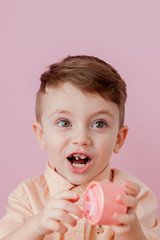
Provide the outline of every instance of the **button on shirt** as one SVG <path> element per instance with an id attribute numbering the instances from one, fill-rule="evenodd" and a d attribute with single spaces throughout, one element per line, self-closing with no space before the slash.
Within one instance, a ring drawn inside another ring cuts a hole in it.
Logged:
<path id="1" fill-rule="evenodd" d="M 22 183 L 10 194 L 9 199 L 9 204 L 6 215 L 0 220 L 0 239 L 8 234 L 24 223 L 30 218 L 38 213 L 46 204 L 48 200 L 59 192 L 65 190 L 75 190 L 79 192 L 80 197 L 79 201 L 75 203 L 79 207 L 83 210 L 83 204 L 84 192 L 88 184 L 83 184 L 79 186 L 74 186 L 63 177 L 56 172 L 50 161 L 48 161 L 44 175 L 40 175 L 33 178 L 27 180 Z M 158 219 L 156 218 L 157 200 L 155 196 L 148 187 L 139 180 L 133 176 L 116 169 L 108 170 L 110 168 L 106 167 L 98 176 L 91 180 L 98 181 L 108 181 L 116 183 L 122 183 L 126 179 L 135 182 L 140 186 L 141 190 L 138 196 L 138 203 L 136 208 L 136 212 L 142 228 L 144 233 L 149 240 L 160 240 L 160 225 Z M 98 225 L 90 225 L 85 218 L 77 219 L 77 225 L 74 227 L 67 225 L 68 230 L 65 234 L 61 234 L 57 232 L 54 232 L 45 236 L 44 240 L 91 240 L 114 240 L 114 232 L 110 226 Z"/>

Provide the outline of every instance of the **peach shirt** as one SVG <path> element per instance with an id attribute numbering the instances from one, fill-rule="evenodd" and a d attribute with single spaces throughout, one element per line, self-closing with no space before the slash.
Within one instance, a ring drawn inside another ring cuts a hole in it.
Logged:
<path id="1" fill-rule="evenodd" d="M 56 172 L 51 165 L 52 164 L 48 161 L 45 172 L 45 175 L 41 175 L 27 180 L 22 183 L 10 194 L 9 199 L 9 204 L 6 215 L 0 220 L 0 239 L 18 227 L 25 222 L 31 217 L 39 212 L 45 205 L 50 198 L 60 191 L 67 189 L 77 189 L 80 195 L 80 200 L 76 204 L 82 208 L 84 192 L 87 184 L 79 185 L 81 186 L 76 187 L 70 183 Z M 107 168 L 106 168 L 95 178 L 92 180 L 101 181 L 107 181 L 109 176 L 110 181 L 115 182 L 122 183 L 126 179 L 136 182 L 141 186 L 141 190 L 138 196 L 138 204 L 136 209 L 137 215 L 147 239 L 154 240 L 160 240 L 160 224 L 157 219 L 156 216 L 157 201 L 154 195 L 146 185 L 145 185 L 139 180 L 133 176 L 113 168 L 110 172 L 110 178 Z M 62 235 L 56 232 L 45 236 L 44 240 L 73 240 L 77 239 L 82 240 L 114 240 L 114 234 L 110 226 L 93 226 L 88 223 L 85 218 L 81 219 L 78 219 L 78 224 L 74 227 L 68 226 L 68 232 Z"/>

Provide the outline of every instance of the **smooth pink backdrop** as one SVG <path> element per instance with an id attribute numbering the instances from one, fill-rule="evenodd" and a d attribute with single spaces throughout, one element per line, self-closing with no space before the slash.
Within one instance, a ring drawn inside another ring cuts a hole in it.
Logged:
<path id="1" fill-rule="evenodd" d="M 160 56 L 160 16 L 159 12 L 160 6 L 160 0 L 137 0 L 133 1 L 123 0 L 119 1 L 99 0 L 83 0 L 79 1 L 71 0 L 31 0 L 0 0 L 0 142 L 0 148 L 0 218 L 5 212 L 8 195 L 20 182 L 35 175 L 42 173 L 47 159 L 47 153 L 40 150 L 30 124 L 35 120 L 34 109 L 36 92 L 39 86 L 39 76 L 49 64 L 62 59 L 68 55 L 83 54 L 93 55 L 101 58 L 113 65 L 125 80 L 128 87 L 128 98 L 126 108 L 126 123 L 129 127 L 129 134 L 126 142 L 120 154 L 112 156 L 112 166 L 130 172 L 146 183 L 155 192 L 160 205 L 160 156 L 159 152 L 160 146 Z"/>

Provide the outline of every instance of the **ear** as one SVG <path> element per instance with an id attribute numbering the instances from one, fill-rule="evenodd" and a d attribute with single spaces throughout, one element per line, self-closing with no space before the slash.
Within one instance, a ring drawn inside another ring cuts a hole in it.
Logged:
<path id="1" fill-rule="evenodd" d="M 126 126 L 122 126 L 124 127 L 121 127 L 118 133 L 117 137 L 117 141 L 114 148 L 113 152 L 116 153 L 118 153 L 122 146 L 126 138 L 128 131 L 128 127 Z"/>
<path id="2" fill-rule="evenodd" d="M 42 150 L 45 150 L 46 149 L 46 145 L 45 140 L 43 128 L 40 123 L 36 122 L 35 121 L 32 125 L 32 126 L 37 138 L 37 140 Z"/>

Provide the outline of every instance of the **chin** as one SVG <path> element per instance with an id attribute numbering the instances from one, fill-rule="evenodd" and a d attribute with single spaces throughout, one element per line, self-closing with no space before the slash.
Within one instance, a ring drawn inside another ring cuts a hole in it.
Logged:
<path id="1" fill-rule="evenodd" d="M 78 186 L 86 183 L 90 180 L 89 179 L 85 179 L 83 178 L 82 180 L 80 176 L 75 177 L 77 178 L 68 179 L 70 178 L 66 179 L 72 184 Z"/>

